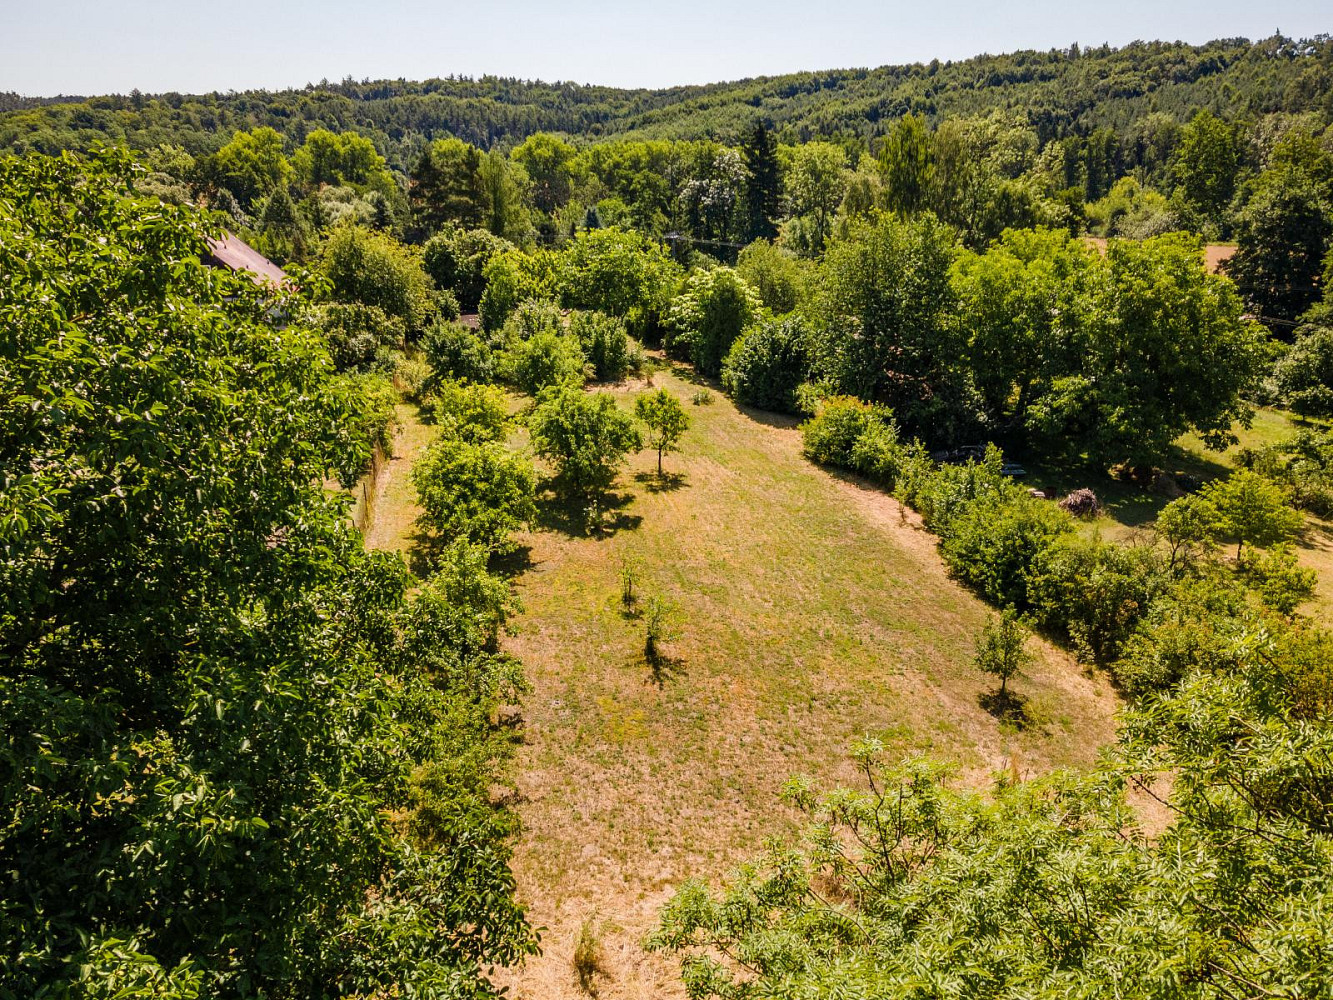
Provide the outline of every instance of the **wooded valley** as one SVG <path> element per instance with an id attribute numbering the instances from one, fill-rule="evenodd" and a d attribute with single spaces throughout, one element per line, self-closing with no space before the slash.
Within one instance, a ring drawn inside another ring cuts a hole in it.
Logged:
<path id="1" fill-rule="evenodd" d="M 1035 52 L 647 91 L 491 78 L 325 83 L 293 91 L 0 100 L 0 998 L 922 998 L 1315 998 L 1333 993 L 1333 41 L 1278 38 Z"/>

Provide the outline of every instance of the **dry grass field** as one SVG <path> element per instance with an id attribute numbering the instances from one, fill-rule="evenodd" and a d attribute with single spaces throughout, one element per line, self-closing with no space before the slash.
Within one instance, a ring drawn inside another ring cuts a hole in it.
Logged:
<path id="1" fill-rule="evenodd" d="M 643 952 L 641 941 L 673 887 L 688 876 L 718 879 L 771 835 L 792 833 L 795 819 L 777 801 L 784 780 L 800 772 L 826 782 L 855 780 L 844 755 L 851 739 L 877 735 L 898 755 L 933 753 L 959 761 L 961 781 L 985 782 L 1002 767 L 1026 773 L 1089 762 L 1112 733 L 1114 693 L 1064 653 L 1045 644 L 1018 691 L 1028 698 L 1030 723 L 1021 731 L 992 718 L 978 702 L 992 684 L 971 666 L 974 640 L 989 612 L 983 603 L 948 578 L 929 533 L 885 494 L 820 470 L 800 456 L 800 435 L 791 420 L 741 410 L 716 391 L 710 405 L 689 405 L 697 388 L 678 373 L 654 377 L 683 401 L 693 421 L 679 454 L 666 456 L 667 481 L 655 476 L 655 454 L 639 453 L 621 477 L 611 533 L 590 538 L 553 512 L 523 538 L 514 582 L 526 608 L 507 647 L 523 660 L 531 685 L 516 773 L 523 830 L 514 857 L 520 895 L 544 933 L 544 955 L 505 975 L 514 996 L 542 1000 L 581 995 L 571 959 L 581 927 L 589 921 L 600 942 L 604 971 L 595 984 L 604 999 L 681 996 L 674 962 Z M 409 462 L 432 432 L 407 411 L 397 458 L 387 471 L 369 544 L 411 552 L 413 538 Z M 677 608 L 679 637 L 668 646 L 672 662 L 655 676 L 642 659 L 643 623 L 621 607 L 621 572 L 635 566 L 640 597 L 659 596 Z M 642 383 L 610 390 L 629 409 Z"/>

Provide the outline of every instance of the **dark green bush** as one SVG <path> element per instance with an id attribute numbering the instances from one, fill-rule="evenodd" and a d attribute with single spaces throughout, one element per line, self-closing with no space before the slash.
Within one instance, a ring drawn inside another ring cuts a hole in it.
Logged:
<path id="1" fill-rule="evenodd" d="M 613 382 L 622 379 L 630 367 L 631 358 L 630 343 L 623 321 L 600 312 L 575 312 L 570 317 L 569 331 L 577 339 L 586 358 L 593 368 L 593 377 L 599 382 Z"/>
<path id="2" fill-rule="evenodd" d="M 762 409 L 786 413 L 797 413 L 796 391 L 809 375 L 808 348 L 809 334 L 804 320 L 794 318 L 762 321 L 748 328 L 729 350 L 722 365 L 722 382 L 727 391 L 739 402 Z"/>

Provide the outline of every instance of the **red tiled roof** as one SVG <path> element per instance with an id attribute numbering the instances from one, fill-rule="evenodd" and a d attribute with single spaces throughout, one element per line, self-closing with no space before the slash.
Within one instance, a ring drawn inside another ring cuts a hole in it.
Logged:
<path id="1" fill-rule="evenodd" d="M 209 239 L 210 252 L 214 261 L 235 271 L 248 273 L 253 281 L 258 284 L 272 284 L 282 287 L 286 285 L 288 278 L 281 268 L 235 236 L 229 233 L 221 240 Z"/>

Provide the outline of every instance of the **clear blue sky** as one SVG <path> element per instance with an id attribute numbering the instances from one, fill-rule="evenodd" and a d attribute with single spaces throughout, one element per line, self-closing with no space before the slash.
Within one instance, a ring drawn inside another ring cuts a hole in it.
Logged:
<path id="1" fill-rule="evenodd" d="M 457 73 L 651 87 L 714 81 L 793 71 L 963 58 L 980 53 L 1162 39 L 1200 42 L 1220 37 L 1266 37 L 1278 29 L 1295 38 L 1333 31 L 1333 4 L 1326 0 L 1105 0 L 846 0 L 839 2 L 776 0 L 633 0 L 617 3 L 567 2 L 412 0 L 213 0 L 0 0 L 0 89 L 34 95 L 178 90 L 182 92 L 299 86 L 325 78 L 423 78 Z"/>

